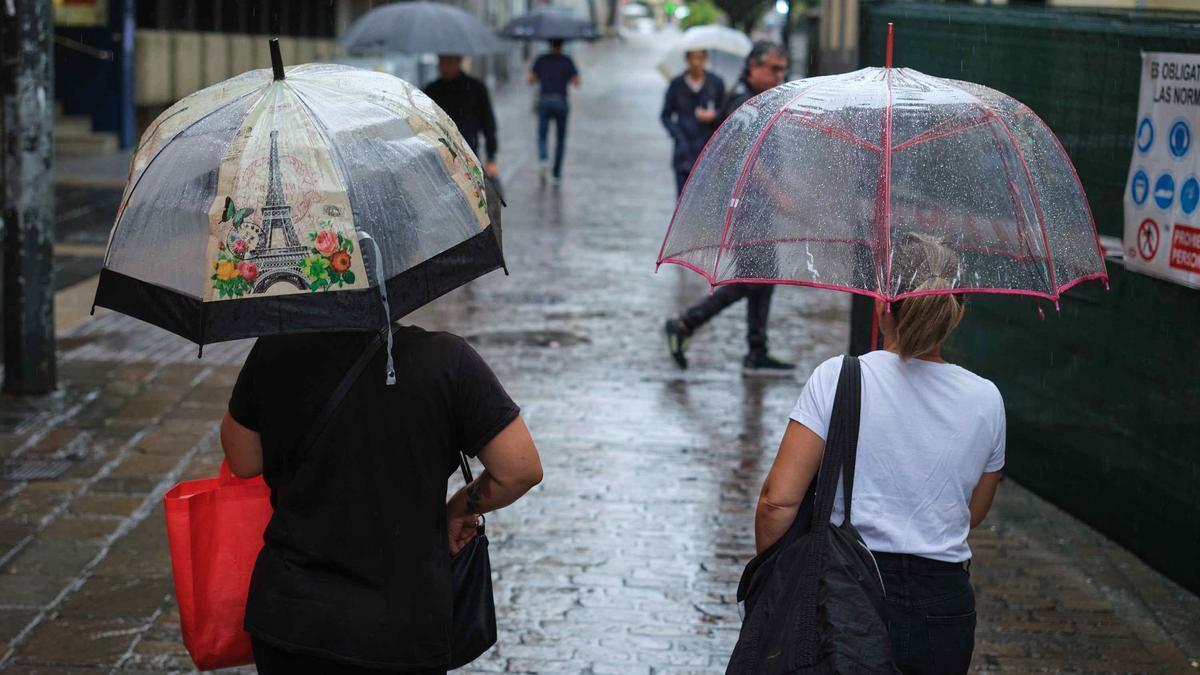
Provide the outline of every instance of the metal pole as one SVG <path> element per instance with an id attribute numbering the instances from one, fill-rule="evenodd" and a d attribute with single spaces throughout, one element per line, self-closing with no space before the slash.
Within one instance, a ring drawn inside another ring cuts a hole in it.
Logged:
<path id="1" fill-rule="evenodd" d="M 19 394 L 40 394 L 52 391 L 56 385 L 56 369 L 53 300 L 53 181 L 52 177 L 53 69 L 53 0 L 0 0 L 0 13 L 3 19 L 0 58 L 0 91 L 2 102 L 0 134 L 2 197 L 4 272 L 4 392 Z"/>
<path id="2" fill-rule="evenodd" d="M 792 12 L 794 4 L 798 0 L 788 0 L 787 5 L 787 10 L 784 14 L 784 21 L 781 33 L 781 42 L 790 64 L 796 60 L 792 58 L 791 44 Z"/>

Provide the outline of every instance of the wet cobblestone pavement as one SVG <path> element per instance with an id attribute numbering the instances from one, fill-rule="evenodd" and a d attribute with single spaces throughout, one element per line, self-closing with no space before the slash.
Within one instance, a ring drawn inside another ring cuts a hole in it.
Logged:
<path id="1" fill-rule="evenodd" d="M 674 202 L 668 142 L 656 119 L 664 82 L 654 69 L 659 40 L 635 38 L 578 49 L 584 85 L 574 96 L 565 180 L 558 190 L 537 184 L 528 95 L 517 85 L 499 97 L 506 196 L 505 240 L 512 277 L 493 274 L 413 315 L 412 322 L 466 335 L 479 347 L 522 407 L 544 458 L 546 481 L 524 500 L 489 519 L 500 629 L 500 644 L 464 672 L 597 673 L 710 673 L 722 671 L 741 624 L 733 597 L 740 570 L 753 552 L 753 503 L 803 380 L 754 380 L 740 376 L 745 309 L 731 308 L 695 339 L 689 371 L 679 372 L 665 356 L 661 320 L 707 292 L 699 277 L 673 268 L 654 273 L 653 261 Z M 178 480 L 214 474 L 219 460 L 216 427 L 248 342 L 213 346 L 197 361 L 194 346 L 125 317 L 103 313 L 62 339 L 61 392 L 42 399 L 3 399 L 0 432 L 5 467 L 64 471 L 49 480 L 0 479 L 0 667 L 31 673 L 190 670 L 179 635 L 160 503 L 162 494 Z M 1196 672 L 1200 655 L 1200 600 L 1157 575 L 1120 548 L 1008 481 L 986 525 L 972 536 L 979 618 L 976 670 L 1013 672 Z M 771 325 L 774 351 L 805 372 L 846 345 L 846 297 L 833 293 L 785 288 L 776 293 Z"/>

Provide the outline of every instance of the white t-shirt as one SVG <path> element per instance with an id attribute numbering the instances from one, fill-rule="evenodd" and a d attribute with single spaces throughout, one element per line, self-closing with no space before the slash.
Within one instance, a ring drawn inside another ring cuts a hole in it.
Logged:
<path id="1" fill-rule="evenodd" d="M 1002 397 L 993 383 L 955 365 L 912 359 L 903 362 L 895 353 L 879 350 L 860 357 L 862 376 L 861 419 L 852 500 L 852 522 L 871 550 L 911 554 L 948 562 L 962 562 L 972 557 L 967 541 L 970 528 L 969 499 L 982 474 L 1003 468 L 1005 452 L 1005 418 Z M 826 439 L 842 361 L 840 355 L 816 367 L 790 417 Z M 842 523 L 842 488 L 840 479 L 831 522 Z"/>

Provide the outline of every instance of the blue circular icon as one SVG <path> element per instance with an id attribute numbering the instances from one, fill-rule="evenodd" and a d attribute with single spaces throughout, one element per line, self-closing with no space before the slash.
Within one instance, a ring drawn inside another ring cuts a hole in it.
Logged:
<path id="1" fill-rule="evenodd" d="M 1154 186 L 1154 201 L 1159 208 L 1165 210 L 1169 210 L 1174 199 L 1175 193 L 1175 182 L 1172 176 L 1168 173 L 1164 173 L 1159 177 Z"/>
<path id="2" fill-rule="evenodd" d="M 1148 175 L 1142 170 L 1138 170 L 1132 178 L 1130 190 L 1132 199 L 1138 205 L 1143 205 L 1148 197 L 1150 185 Z"/>
<path id="3" fill-rule="evenodd" d="M 1183 120 L 1177 120 L 1171 127 L 1169 135 L 1169 147 L 1172 154 L 1176 157 L 1184 157 L 1190 148 L 1191 138 L 1190 126 Z"/>
<path id="4" fill-rule="evenodd" d="M 1181 186 L 1179 195 L 1180 207 L 1185 214 L 1190 215 L 1195 212 L 1198 204 L 1200 204 L 1200 183 L 1195 176 L 1191 176 Z"/>
<path id="5" fill-rule="evenodd" d="M 1136 146 L 1139 152 L 1144 153 L 1148 152 L 1152 145 L 1154 140 L 1154 130 L 1153 123 L 1149 117 L 1143 117 L 1138 126 L 1136 140 Z"/>

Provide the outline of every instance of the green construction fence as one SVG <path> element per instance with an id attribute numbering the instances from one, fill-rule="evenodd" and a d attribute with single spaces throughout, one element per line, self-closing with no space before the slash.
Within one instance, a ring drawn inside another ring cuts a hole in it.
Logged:
<path id="1" fill-rule="evenodd" d="M 1043 301 L 1044 320 L 1034 299 L 972 296 L 967 317 L 946 350 L 947 358 L 993 380 L 1004 395 L 1008 420 L 1008 475 L 1099 530 L 1193 592 L 1200 591 L 1200 291 L 1129 271 L 1118 261 L 1108 261 L 1111 289 L 1090 282 L 1066 293 L 1059 311 Z M 860 60 L 862 66 L 883 66 L 887 22 L 895 23 L 894 64 L 933 75 L 982 83 L 1021 100 L 1040 115 L 1061 140 L 1081 176 L 1101 235 L 1123 236 L 1123 198 L 1135 133 L 1142 51 L 1200 52 L 1200 14 L 967 5 L 865 0 L 861 9 Z M 871 302 L 856 297 L 852 312 L 852 353 L 866 351 L 870 334 Z"/>

